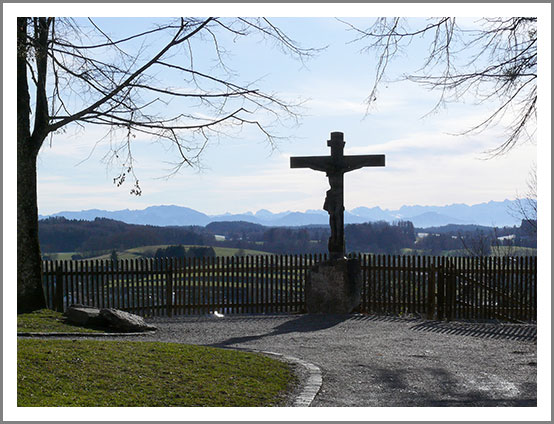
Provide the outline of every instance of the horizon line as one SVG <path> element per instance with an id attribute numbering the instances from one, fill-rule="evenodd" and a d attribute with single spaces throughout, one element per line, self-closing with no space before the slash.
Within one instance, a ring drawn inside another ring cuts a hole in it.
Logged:
<path id="1" fill-rule="evenodd" d="M 146 206 L 141 209 L 131 209 L 127 208 L 123 209 L 116 209 L 112 210 L 108 209 L 94 208 L 78 210 L 62 210 L 57 212 L 47 213 L 38 213 L 39 216 L 49 216 L 62 213 L 72 213 L 92 211 L 118 212 L 123 211 L 143 211 L 149 208 L 162 207 L 173 207 L 186 208 L 211 217 L 227 215 L 254 215 L 261 211 L 266 211 L 272 214 L 291 213 L 305 213 L 313 211 L 327 213 L 322 209 L 305 209 L 304 211 L 298 210 L 286 210 L 274 212 L 265 208 L 261 208 L 254 212 L 250 211 L 240 212 L 206 213 L 188 206 L 172 204 L 159 204 Z M 384 211 L 396 211 L 405 207 L 445 207 L 458 205 L 462 205 L 471 207 L 473 206 L 495 202 L 496 203 L 502 203 L 508 201 L 513 202 L 519 200 L 506 198 L 502 200 L 492 200 L 470 204 L 461 202 L 459 203 L 452 203 L 440 205 L 429 205 L 413 204 L 403 205 L 397 208 L 384 208 L 380 206 L 365 206 L 361 205 L 350 209 L 344 209 L 347 213 L 359 208 L 366 208 L 371 209 L 378 208 Z"/>

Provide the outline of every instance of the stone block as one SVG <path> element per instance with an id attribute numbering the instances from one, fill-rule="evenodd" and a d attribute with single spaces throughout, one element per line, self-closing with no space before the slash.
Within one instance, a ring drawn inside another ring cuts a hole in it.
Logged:
<path id="1" fill-rule="evenodd" d="M 78 304 L 73 304 L 68 307 L 64 314 L 68 322 L 78 325 L 83 326 L 102 326 L 104 322 L 100 314 L 100 310 L 97 308 L 82 305 Z"/>
<path id="2" fill-rule="evenodd" d="M 155 326 L 147 324 L 143 318 L 137 315 L 116 309 L 110 308 L 106 308 L 100 309 L 79 304 L 75 304 L 68 307 L 64 314 L 69 322 L 78 325 L 91 327 L 104 328 L 112 332 L 139 332 L 156 330 Z"/>
<path id="3" fill-rule="evenodd" d="M 361 289 L 362 283 L 360 263 L 357 259 L 340 258 L 318 263 L 307 274 L 305 287 L 306 309 L 308 313 L 351 313 L 358 307 L 361 301 Z"/>
<path id="4" fill-rule="evenodd" d="M 108 308 L 100 309 L 100 315 L 105 321 L 112 331 L 121 332 L 139 332 L 156 330 L 157 327 L 147 324 L 143 318 L 137 315 L 116 309 Z"/>

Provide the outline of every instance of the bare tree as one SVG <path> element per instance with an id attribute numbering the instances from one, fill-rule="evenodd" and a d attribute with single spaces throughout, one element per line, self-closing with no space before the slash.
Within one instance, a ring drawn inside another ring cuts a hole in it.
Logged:
<path id="1" fill-rule="evenodd" d="M 494 242 L 494 234 L 488 234 L 481 230 L 477 230 L 472 234 L 463 234 L 459 232 L 457 237 L 460 241 L 466 256 L 475 257 L 485 257 L 490 255 L 492 246 Z"/>
<path id="2" fill-rule="evenodd" d="M 513 216 L 521 219 L 526 223 L 524 227 L 531 230 L 536 236 L 537 230 L 537 172 L 536 165 L 535 162 L 532 166 L 527 179 L 527 189 L 525 193 L 516 197 L 515 206 L 510 210 Z"/>
<path id="3" fill-rule="evenodd" d="M 499 236 L 499 232 L 497 227 L 493 227 L 493 235 L 491 241 L 491 256 L 511 258 L 517 255 L 517 250 L 512 240 L 516 237 L 512 234 L 504 237 Z"/>
<path id="4" fill-rule="evenodd" d="M 296 105 L 259 89 L 254 83 L 238 83 L 238 78 L 227 66 L 223 39 L 228 38 L 232 41 L 257 35 L 298 59 L 302 60 L 315 53 L 316 49 L 304 49 L 266 18 L 182 18 L 167 20 L 146 30 L 115 39 L 105 32 L 100 23 L 91 19 L 86 24 L 81 20 L 43 17 L 17 19 L 17 200 L 18 312 L 44 307 L 41 278 L 41 267 L 38 227 L 36 158 L 44 142 L 71 125 L 104 127 L 110 140 L 111 153 L 108 159 L 122 168 L 114 181 L 120 186 L 128 176 L 133 179 L 132 193 L 140 196 L 141 188 L 134 172 L 133 139 L 138 135 L 144 135 L 173 147 L 177 155 L 173 172 L 184 166 L 196 166 L 205 147 L 212 138 L 246 126 L 254 126 L 272 146 L 277 138 L 271 126 L 286 118 L 297 119 Z M 204 54 L 210 48 L 215 61 L 204 67 L 198 49 Z"/>
<path id="5" fill-rule="evenodd" d="M 436 107 L 470 97 L 478 104 L 487 103 L 495 105 L 493 111 L 482 120 L 459 134 L 476 133 L 499 123 L 506 117 L 509 129 L 505 138 L 499 146 L 488 152 L 492 158 L 508 151 L 519 142 L 535 139 L 536 126 L 537 76 L 537 17 L 483 18 L 469 28 L 463 28 L 455 17 L 440 17 L 416 22 L 421 26 L 411 30 L 409 24 L 414 21 L 401 18 L 378 18 L 370 28 L 362 29 L 346 23 L 357 35 L 353 41 L 367 43 L 363 50 L 377 53 L 376 74 L 372 91 L 367 99 L 368 107 L 377 100 L 378 88 L 385 77 L 388 68 L 393 59 L 406 51 L 414 39 L 428 37 L 428 52 L 421 67 L 403 75 L 401 79 L 415 82 L 433 90 L 439 90 L 441 95 Z"/>

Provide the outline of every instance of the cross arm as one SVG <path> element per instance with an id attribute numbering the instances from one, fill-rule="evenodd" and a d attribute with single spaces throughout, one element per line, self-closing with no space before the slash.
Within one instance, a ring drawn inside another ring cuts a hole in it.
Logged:
<path id="1" fill-rule="evenodd" d="M 385 157 L 384 153 L 379 155 L 369 155 L 347 156 L 344 157 L 344 167 L 343 165 L 344 172 L 348 172 L 359 168 L 368 167 L 385 166 Z"/>
<path id="2" fill-rule="evenodd" d="M 327 172 L 331 167 L 331 157 L 319 156 L 307 156 L 303 157 L 290 157 L 290 168 L 310 168 L 318 171 Z"/>

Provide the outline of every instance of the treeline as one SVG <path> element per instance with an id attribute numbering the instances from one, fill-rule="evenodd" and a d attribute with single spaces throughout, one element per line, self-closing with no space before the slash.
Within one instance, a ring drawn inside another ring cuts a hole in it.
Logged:
<path id="1" fill-rule="evenodd" d="M 413 248 L 416 238 L 416 236 L 413 224 L 408 221 L 402 221 L 393 225 L 383 222 L 346 225 L 345 230 L 345 237 L 347 250 L 357 252 L 369 252 L 377 254 L 399 254 L 402 248 Z"/>
<path id="2" fill-rule="evenodd" d="M 532 232 L 533 227 L 524 221 L 520 226 L 497 228 L 472 225 L 452 225 L 428 229 L 416 228 L 408 221 L 402 221 L 392 224 L 385 222 L 376 222 L 345 225 L 345 242 L 347 252 L 357 252 L 381 254 L 403 254 L 409 249 L 419 254 L 439 255 L 448 250 L 457 250 L 462 254 L 474 256 L 489 255 L 494 247 L 505 246 L 536 247 L 536 234 Z M 323 253 L 327 251 L 327 243 L 331 232 L 327 226 L 312 226 L 297 228 L 269 227 L 245 222 L 220 222 L 207 225 L 207 229 L 225 237 L 225 241 L 218 241 L 217 246 L 255 249 L 280 254 L 311 253 Z"/>
<path id="3" fill-rule="evenodd" d="M 181 250 L 159 252 L 163 256 L 179 256 L 196 255 L 196 257 L 209 256 L 211 252 L 194 252 L 185 250 L 184 245 L 227 247 L 256 250 L 279 254 L 326 253 L 330 229 L 326 226 L 286 227 L 268 227 L 246 222 L 214 222 L 204 227 L 162 227 L 129 224 L 99 217 L 93 221 L 69 220 L 62 218 L 50 218 L 39 222 L 39 237 L 43 254 L 51 252 L 94 252 L 129 249 L 134 247 L 158 245 L 172 245 Z M 447 250 L 459 250 L 471 255 L 488 255 L 494 246 L 505 246 L 536 247 L 536 223 L 523 221 L 520 226 L 499 228 L 456 225 L 434 228 L 415 228 L 411 222 L 399 222 L 395 223 L 379 222 L 345 225 L 345 240 L 347 252 L 357 252 L 383 254 L 401 254 L 411 250 L 419 254 L 438 255 Z"/>
<path id="4" fill-rule="evenodd" d="M 168 244 L 211 245 L 215 242 L 214 235 L 204 231 L 203 227 L 161 227 L 129 224 L 104 218 L 97 218 L 93 221 L 77 220 L 68 220 L 62 217 L 39 220 L 39 238 L 42 252 L 83 252 L 113 250 L 111 249 L 122 250 L 143 246 Z"/>
<path id="5" fill-rule="evenodd" d="M 485 256 L 491 254 L 494 248 L 505 247 L 507 252 L 512 247 L 520 247 L 537 248 L 536 225 L 536 221 L 523 220 L 519 226 L 496 228 L 479 226 L 461 225 L 450 225 L 442 227 L 437 227 L 415 230 L 426 235 L 423 237 L 419 237 L 414 245 L 416 249 L 427 254 L 435 255 L 440 254 L 446 250 L 460 250 L 471 256 Z"/>
<path id="6" fill-rule="evenodd" d="M 179 258 L 194 258 L 215 257 L 216 253 L 213 247 L 195 246 L 186 248 L 182 245 L 175 246 L 169 246 L 165 248 L 158 248 L 153 256 L 156 258 L 176 257 Z"/>

